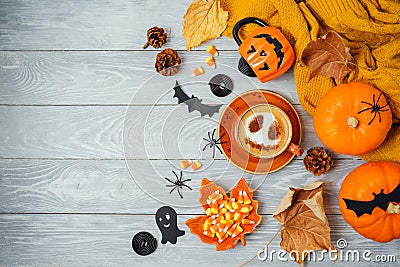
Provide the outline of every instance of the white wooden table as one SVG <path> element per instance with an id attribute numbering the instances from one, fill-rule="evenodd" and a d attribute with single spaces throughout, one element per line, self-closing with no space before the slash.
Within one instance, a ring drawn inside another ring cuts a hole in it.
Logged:
<path id="1" fill-rule="evenodd" d="M 144 81 L 154 74 L 154 58 L 159 51 L 152 48 L 142 50 L 146 30 L 155 25 L 171 29 L 167 47 L 178 50 L 184 62 L 204 61 L 206 48 L 212 42 L 221 52 L 216 62 L 235 68 L 238 58 L 234 41 L 227 38 L 222 38 L 208 42 L 188 53 L 181 32 L 181 19 L 190 1 L 131 0 L 121 1 L 0 0 L 0 224 L 0 265 L 71 266 L 101 265 L 110 266 L 195 266 L 199 265 L 222 266 L 238 265 L 256 253 L 273 235 L 280 225 L 272 218 L 272 213 L 289 186 L 301 187 L 316 179 L 303 168 L 302 158 L 297 158 L 281 171 L 269 175 L 254 195 L 260 202 L 260 210 L 264 220 L 253 234 L 247 235 L 247 247 L 238 246 L 233 250 L 216 252 L 214 246 L 202 244 L 197 237 L 191 234 L 184 223 L 187 219 L 203 213 L 199 206 L 176 207 L 179 227 L 187 232 L 176 244 L 159 245 L 155 253 L 146 257 L 137 256 L 131 249 L 131 237 L 139 231 L 149 231 L 160 241 L 161 235 L 155 223 L 154 214 L 163 204 L 145 194 L 131 176 L 124 158 L 123 137 L 125 114 L 128 108 L 141 114 L 154 103 L 151 92 L 130 106 L 132 97 Z M 337 204 L 337 193 L 345 175 L 363 162 L 356 158 L 336 154 L 334 169 L 321 178 L 325 183 L 325 207 L 331 227 L 332 244 L 341 237 L 347 240 L 349 249 L 362 251 L 368 248 L 375 255 L 396 255 L 397 263 L 362 262 L 363 266 L 400 266 L 400 242 L 396 241 L 386 244 L 377 244 L 358 235 L 341 217 Z M 303 127 L 303 145 L 305 149 L 321 145 L 312 128 L 312 121 L 299 104 L 292 75 L 291 72 L 265 85 L 253 80 L 259 87 L 278 92 L 291 101 L 300 115 Z M 228 184 L 242 176 L 243 172 L 228 164 L 221 155 L 213 162 L 210 153 L 201 155 L 202 164 L 211 165 L 205 171 L 189 175 L 193 183 L 200 183 L 201 177 L 215 178 L 224 173 L 221 185 Z M 148 173 L 148 163 L 165 172 L 165 177 L 172 174 L 169 160 L 155 148 L 144 154 L 139 148 L 136 156 L 128 158 L 128 165 L 136 166 L 135 171 L 144 176 Z M 163 122 L 163 114 L 176 107 L 176 100 L 168 96 L 155 106 L 161 114 L 155 124 Z M 273 262 L 253 260 L 252 266 L 296 266 L 294 262 L 282 262 L 275 258 Z M 361 263 L 338 261 L 335 266 L 356 266 Z M 185 158 L 199 156 L 197 144 Z M 192 137 L 200 141 L 204 133 L 193 130 Z M 279 237 L 271 243 L 270 249 L 279 250 Z M 143 127 L 138 116 L 138 123 L 131 128 L 134 133 Z M 158 138 L 158 131 L 152 131 L 150 138 Z M 323 265 L 334 266 L 327 258 Z M 176 157 L 171 160 L 177 164 L 182 158 Z M 204 98 L 208 92 L 197 93 Z M 246 90 L 245 84 L 241 84 L 240 90 Z M 317 261 L 309 266 L 321 266 Z"/>

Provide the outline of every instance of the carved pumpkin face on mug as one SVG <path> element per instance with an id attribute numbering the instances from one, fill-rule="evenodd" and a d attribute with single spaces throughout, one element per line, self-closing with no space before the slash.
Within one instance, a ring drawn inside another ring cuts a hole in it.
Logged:
<path id="1" fill-rule="evenodd" d="M 266 26 L 266 23 L 255 18 L 246 18 L 236 24 L 233 32 L 236 42 L 240 45 L 238 51 L 251 68 L 261 82 L 266 82 L 275 78 L 276 78 L 286 72 L 291 66 L 294 60 L 294 51 L 290 44 L 283 34 L 277 28 L 270 26 Z M 255 23 L 263 27 L 251 33 L 243 42 L 239 39 L 238 34 L 240 27 L 248 23 Z"/>

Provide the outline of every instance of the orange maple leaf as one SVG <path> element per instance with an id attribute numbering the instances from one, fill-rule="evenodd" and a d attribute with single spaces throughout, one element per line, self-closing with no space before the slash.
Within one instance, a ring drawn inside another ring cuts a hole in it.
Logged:
<path id="1" fill-rule="evenodd" d="M 249 187 L 244 178 L 241 178 L 232 190 L 229 198 L 223 189 L 223 188 L 205 178 L 203 178 L 200 190 L 200 203 L 206 212 L 210 207 L 209 202 L 209 197 L 216 192 L 219 192 L 223 197 L 221 201 L 238 201 L 240 196 L 246 193 L 251 202 L 252 209 L 245 218 L 253 223 L 249 224 L 240 224 L 240 222 L 235 222 L 235 226 L 237 223 L 243 231 L 236 236 L 232 235 L 226 237 L 222 242 L 215 236 L 212 237 L 205 235 L 203 227 L 206 222 L 206 219 L 211 217 L 213 215 L 203 215 L 187 220 L 186 224 L 189 228 L 191 232 L 199 237 L 201 241 L 207 244 L 216 244 L 216 250 L 226 250 L 235 247 L 239 239 L 244 247 L 246 243 L 244 235 L 253 232 L 260 223 L 263 218 L 257 213 L 258 207 L 258 201 L 253 200 L 253 192 Z"/>

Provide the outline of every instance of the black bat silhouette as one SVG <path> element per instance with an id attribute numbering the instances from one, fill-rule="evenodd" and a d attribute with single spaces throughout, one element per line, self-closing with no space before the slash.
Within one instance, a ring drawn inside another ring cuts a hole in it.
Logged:
<path id="1" fill-rule="evenodd" d="M 175 92 L 173 96 L 178 98 L 178 104 L 183 103 L 185 103 L 188 107 L 189 114 L 195 110 L 199 111 L 202 117 L 203 116 L 207 115 L 210 117 L 214 115 L 212 114 L 218 113 L 222 105 L 211 105 L 203 104 L 201 99 L 198 98 L 193 95 L 190 97 L 183 91 L 178 82 L 177 80 L 176 83 L 173 89 L 174 89 Z"/>
<path id="2" fill-rule="evenodd" d="M 371 215 L 374 209 L 374 208 L 378 207 L 385 211 L 386 211 L 389 204 L 389 202 L 393 202 L 400 203 L 400 183 L 392 192 L 387 194 L 383 193 L 383 189 L 381 189 L 381 192 L 377 194 L 375 193 L 371 193 L 374 195 L 374 199 L 370 201 L 359 201 L 347 199 L 343 198 L 346 204 L 347 208 L 354 211 L 358 217 L 366 213 Z"/>
<path id="3" fill-rule="evenodd" d="M 283 62 L 284 58 L 284 53 L 282 50 L 283 46 L 279 40 L 275 38 L 272 38 L 272 36 L 268 34 L 259 34 L 253 37 L 256 38 L 263 38 L 269 43 L 274 45 L 274 51 L 276 55 L 280 60 L 278 63 L 278 65 L 277 69 L 279 69 Z"/>

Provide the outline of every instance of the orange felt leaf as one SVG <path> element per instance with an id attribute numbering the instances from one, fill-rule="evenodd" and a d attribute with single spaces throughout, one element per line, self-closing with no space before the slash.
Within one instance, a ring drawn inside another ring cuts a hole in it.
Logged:
<path id="1" fill-rule="evenodd" d="M 207 244 L 216 244 L 216 250 L 226 250 L 230 248 L 234 248 L 239 240 L 240 240 L 245 247 L 246 243 L 244 235 L 253 232 L 260 223 L 263 218 L 257 213 L 258 207 L 258 201 L 253 200 L 253 192 L 249 187 L 244 178 L 241 178 L 232 190 L 229 198 L 223 189 L 223 188 L 204 178 L 202 181 L 200 191 L 200 201 L 205 211 L 212 206 L 207 201 L 216 191 L 223 196 L 222 202 L 226 201 L 227 203 L 231 201 L 235 198 L 235 202 L 238 201 L 240 192 L 246 192 L 251 201 L 252 210 L 248 213 L 240 215 L 254 223 L 250 224 L 243 224 L 241 219 L 239 220 L 233 220 L 235 225 L 239 225 L 242 230 L 240 233 L 235 236 L 231 235 L 220 242 L 217 236 L 211 237 L 205 235 L 203 227 L 205 224 L 207 219 L 213 216 L 215 220 L 218 216 L 222 216 L 218 219 L 228 220 L 226 218 L 226 214 L 219 215 L 203 215 L 187 220 L 186 224 L 189 228 L 191 232 L 199 237 L 201 241 Z M 224 206 L 222 208 L 218 207 L 219 214 L 223 210 Z M 240 213 L 239 209 L 234 212 L 236 213 Z M 243 203 L 238 205 L 244 205 Z"/>
<path id="2" fill-rule="evenodd" d="M 329 251 L 335 248 L 331 243 L 330 232 L 330 227 L 323 207 L 322 182 L 317 181 L 303 188 L 290 188 L 286 196 L 281 201 L 273 215 L 275 219 L 279 221 L 283 226 L 281 233 L 281 241 L 280 246 L 292 255 L 302 267 L 304 259 L 302 255 L 306 255 L 307 251 L 325 249 Z"/>
<path id="3" fill-rule="evenodd" d="M 348 63 L 352 58 L 340 35 L 334 31 L 330 31 L 323 37 L 315 41 L 310 41 L 305 48 L 301 57 L 301 61 L 311 70 L 310 79 L 319 74 L 327 76 L 335 79 L 336 84 L 340 84 L 344 82 L 345 78 L 352 70 L 348 67 Z"/>
<path id="4" fill-rule="evenodd" d="M 209 237 L 203 234 L 203 225 L 207 217 L 208 216 L 203 215 L 193 218 L 186 221 L 186 225 L 190 228 L 191 233 L 195 234 L 196 235 L 200 238 L 202 242 L 207 244 L 211 244 L 215 243 L 215 242 L 214 238 Z"/>

